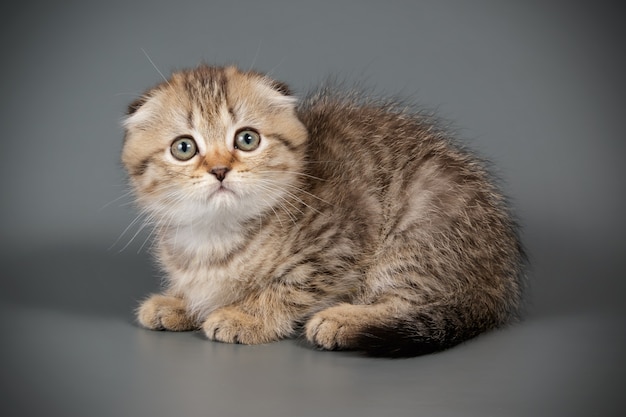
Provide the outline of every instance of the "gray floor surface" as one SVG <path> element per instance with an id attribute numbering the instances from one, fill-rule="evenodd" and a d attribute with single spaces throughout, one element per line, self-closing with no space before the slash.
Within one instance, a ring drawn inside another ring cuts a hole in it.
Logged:
<path id="1" fill-rule="evenodd" d="M 623 416 L 624 360 L 626 345 L 623 315 L 616 303 L 618 297 L 603 297 L 607 305 L 588 306 L 573 298 L 571 304 L 560 302 L 557 310 L 546 308 L 514 326 L 487 334 L 443 353 L 398 360 L 364 358 L 354 353 L 317 351 L 298 339 L 259 346 L 232 345 L 209 342 L 199 332 L 175 333 L 147 331 L 135 325 L 132 312 L 137 300 L 156 287 L 157 278 L 146 255 L 110 253 L 105 248 L 72 246 L 13 254 L 1 262 L 11 274 L 3 277 L 0 313 L 0 326 L 3 330 L 1 412 L 8 416 L 363 416 Z M 540 272 L 569 274 L 566 281 L 593 292 L 593 285 L 583 284 L 589 277 L 584 267 L 574 272 L 558 259 Z M 623 263 L 611 265 L 603 264 L 617 275 L 625 271 Z"/>

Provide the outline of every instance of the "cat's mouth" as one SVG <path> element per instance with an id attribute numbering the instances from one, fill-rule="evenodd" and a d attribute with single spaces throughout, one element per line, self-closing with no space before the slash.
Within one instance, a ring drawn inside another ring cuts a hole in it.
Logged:
<path id="1" fill-rule="evenodd" d="M 219 187 L 209 194 L 209 198 L 212 198 L 221 195 L 235 195 L 234 191 L 229 188 L 222 183 L 222 184 L 219 185 Z"/>
<path id="2" fill-rule="evenodd" d="M 230 189 L 226 187 L 222 184 L 218 189 L 216 192 L 220 193 L 221 192 L 227 192 L 231 193 L 234 192 Z"/>

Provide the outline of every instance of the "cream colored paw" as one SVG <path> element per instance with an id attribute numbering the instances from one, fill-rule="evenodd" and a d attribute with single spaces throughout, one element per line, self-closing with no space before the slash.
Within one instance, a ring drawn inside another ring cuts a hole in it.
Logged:
<path id="1" fill-rule="evenodd" d="M 246 313 L 235 307 L 223 307 L 210 314 L 205 321 L 202 327 L 208 339 L 228 343 L 237 343 L 250 345 L 267 343 L 278 340 L 279 338 L 276 332 L 264 323 L 261 319 Z"/>
<path id="2" fill-rule="evenodd" d="M 359 333 L 368 323 L 367 318 L 367 314 L 361 314 L 362 306 L 357 306 L 349 304 L 342 304 L 321 311 L 313 316 L 307 323 L 305 327 L 305 334 L 308 341 L 321 348 L 329 350 L 342 349 L 347 349 L 351 348 L 355 338 Z"/>
<path id="3" fill-rule="evenodd" d="M 184 301 L 180 298 L 161 295 L 153 295 L 141 304 L 137 312 L 137 318 L 140 324 L 144 327 L 154 330 L 185 331 L 194 329 L 198 326 L 186 312 Z"/>

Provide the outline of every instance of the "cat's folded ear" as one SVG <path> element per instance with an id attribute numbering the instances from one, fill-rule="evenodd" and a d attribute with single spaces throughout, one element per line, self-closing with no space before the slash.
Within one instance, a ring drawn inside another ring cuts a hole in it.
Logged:
<path id="1" fill-rule="evenodd" d="M 289 86 L 285 83 L 280 81 L 272 80 L 272 87 L 277 91 L 286 96 L 293 96 L 293 93 Z"/>
<path id="2" fill-rule="evenodd" d="M 290 88 L 286 83 L 265 77 L 262 84 L 266 95 L 268 91 L 265 89 L 269 88 L 275 93 L 268 96 L 271 97 L 272 104 L 279 108 L 288 107 L 292 109 L 298 100 Z"/>
<path id="3" fill-rule="evenodd" d="M 142 96 L 136 99 L 128 105 L 126 113 L 127 117 L 132 115 L 144 104 L 145 104 L 148 99 L 147 95 L 142 95 Z"/>
<path id="4" fill-rule="evenodd" d="M 147 122 L 150 122 L 154 117 L 154 108 L 152 99 L 154 98 L 154 90 L 150 90 L 134 100 L 128 106 L 126 110 L 126 114 L 122 124 L 127 129 L 132 129 L 130 128 L 138 127 Z"/>

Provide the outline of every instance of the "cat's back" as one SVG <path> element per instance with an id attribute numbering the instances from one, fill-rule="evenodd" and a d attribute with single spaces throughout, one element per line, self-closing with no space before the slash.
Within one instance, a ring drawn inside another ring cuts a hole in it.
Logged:
<path id="1" fill-rule="evenodd" d="M 470 152 L 458 145 L 433 117 L 397 100 L 374 97 L 358 91 L 336 91 L 331 88 L 323 88 L 304 99 L 298 109 L 298 116 L 309 131 L 307 161 L 309 174 L 324 179 L 337 189 L 360 190 L 366 187 L 368 194 L 377 196 L 382 199 L 404 197 L 409 190 L 427 192 L 454 184 L 464 184 L 463 191 L 487 193 L 493 191 L 492 182 L 483 162 Z M 420 181 L 421 187 L 410 187 Z"/>
<path id="2" fill-rule="evenodd" d="M 434 124 L 424 116 L 406 109 L 400 103 L 371 96 L 359 91 L 344 91 L 325 87 L 307 97 L 298 108 L 298 115 L 309 131 L 309 155 L 312 159 L 327 157 L 331 160 L 352 161 L 353 166 L 359 163 L 370 164 L 371 168 L 378 167 L 389 169 L 406 160 L 414 158 L 432 144 L 431 134 Z"/>
<path id="3" fill-rule="evenodd" d="M 411 241 L 422 241 L 421 252 L 425 244 L 429 248 L 444 235 L 445 240 L 435 244 L 443 248 L 451 246 L 447 236 L 464 228 L 484 247 L 491 246 L 493 242 L 506 242 L 513 253 L 517 251 L 516 224 L 511 220 L 506 201 L 483 160 L 462 146 L 433 118 L 397 101 L 375 98 L 356 92 L 341 93 L 323 89 L 304 100 L 298 109 L 300 118 L 309 131 L 307 162 L 311 193 L 333 205 L 334 217 L 345 223 L 358 221 L 374 240 L 374 246 L 380 244 L 385 235 L 403 235 Z"/>

